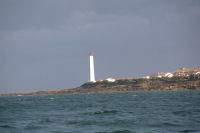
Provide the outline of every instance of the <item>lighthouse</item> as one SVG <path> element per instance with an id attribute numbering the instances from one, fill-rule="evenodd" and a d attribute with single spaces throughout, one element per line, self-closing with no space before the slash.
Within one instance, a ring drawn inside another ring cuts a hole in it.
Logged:
<path id="1" fill-rule="evenodd" d="M 94 66 L 94 59 L 92 53 L 90 53 L 89 56 L 89 82 L 96 82 L 95 79 Z"/>

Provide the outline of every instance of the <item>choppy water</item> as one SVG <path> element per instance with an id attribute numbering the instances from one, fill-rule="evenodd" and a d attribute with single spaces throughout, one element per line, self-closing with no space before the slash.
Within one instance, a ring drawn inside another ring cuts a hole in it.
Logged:
<path id="1" fill-rule="evenodd" d="M 133 133 L 171 133 L 175 132 L 186 133 L 190 132 L 195 133 L 200 132 L 200 91 L 194 90 L 189 90 L 185 91 L 163 91 L 131 92 L 109 93 L 72 94 L 47 95 L 29 96 L 0 97 L 0 133 Z"/>

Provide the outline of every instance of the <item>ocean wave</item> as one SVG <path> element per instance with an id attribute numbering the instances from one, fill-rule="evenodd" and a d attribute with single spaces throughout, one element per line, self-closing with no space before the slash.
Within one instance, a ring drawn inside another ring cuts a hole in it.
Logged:
<path id="1" fill-rule="evenodd" d="M 184 116 L 190 114 L 191 114 L 191 112 L 183 110 L 179 111 L 177 111 L 171 112 L 175 115 L 179 115 Z"/>
<path id="2" fill-rule="evenodd" d="M 97 133 L 134 133 L 129 130 L 114 130 L 116 131 L 106 132 L 94 132 Z"/>
<path id="3" fill-rule="evenodd" d="M 97 121 L 91 120 L 82 120 L 80 121 L 71 121 L 67 122 L 67 125 L 77 125 L 81 126 L 92 125 L 96 125 L 99 123 Z"/>
<path id="4" fill-rule="evenodd" d="M 3 109 L 5 109 L 5 106 L 0 105 L 0 110 Z"/>
<path id="5" fill-rule="evenodd" d="M 159 123 L 155 124 L 157 123 L 153 124 L 150 124 L 147 126 L 152 127 L 182 127 L 182 125 L 177 124 L 169 122 L 162 122 L 164 123 Z"/>
<path id="6" fill-rule="evenodd" d="M 27 125 L 24 129 L 34 130 L 35 129 L 41 129 L 43 127 L 36 125 Z"/>
<path id="7" fill-rule="evenodd" d="M 110 132 L 111 133 L 131 133 L 131 131 L 127 130 L 118 130 Z"/>
<path id="8" fill-rule="evenodd" d="M 40 124 L 47 123 L 51 123 L 53 121 L 48 118 L 44 118 L 39 121 Z"/>
<path id="9" fill-rule="evenodd" d="M 16 128 L 16 127 L 8 125 L 0 125 L 0 127 L 5 128 Z"/>
<path id="10" fill-rule="evenodd" d="M 116 114 L 118 112 L 115 110 L 99 110 L 101 111 L 91 112 L 87 112 L 84 114 L 92 115 L 105 114 Z"/>
<path id="11" fill-rule="evenodd" d="M 200 131 L 198 130 L 183 130 L 178 132 L 183 133 L 187 133 L 194 132 L 198 133 Z"/>

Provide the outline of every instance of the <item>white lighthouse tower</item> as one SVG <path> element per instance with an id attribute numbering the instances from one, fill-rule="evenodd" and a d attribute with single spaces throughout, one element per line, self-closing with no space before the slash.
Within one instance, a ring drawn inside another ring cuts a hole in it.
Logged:
<path id="1" fill-rule="evenodd" d="M 94 59 L 92 53 L 90 53 L 89 56 L 89 82 L 96 82 L 95 79 L 94 66 Z"/>

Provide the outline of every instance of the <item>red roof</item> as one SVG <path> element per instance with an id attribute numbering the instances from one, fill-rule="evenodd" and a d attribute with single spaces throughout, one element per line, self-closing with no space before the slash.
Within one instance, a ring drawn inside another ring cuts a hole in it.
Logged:
<path id="1" fill-rule="evenodd" d="M 91 52 L 89 55 L 89 56 L 93 56 Z"/>
<path id="2" fill-rule="evenodd" d="M 200 71 L 200 68 L 183 68 L 181 69 L 180 69 L 174 72 L 196 72 Z"/>

